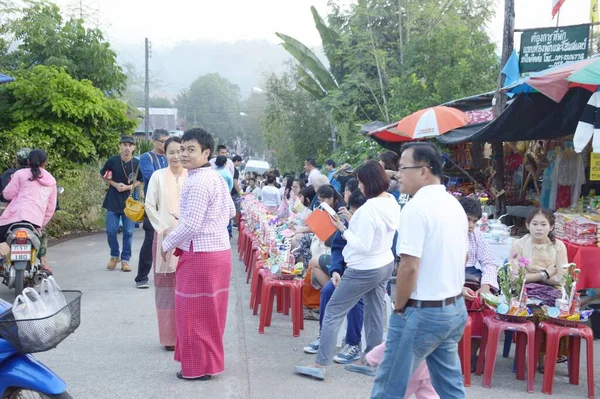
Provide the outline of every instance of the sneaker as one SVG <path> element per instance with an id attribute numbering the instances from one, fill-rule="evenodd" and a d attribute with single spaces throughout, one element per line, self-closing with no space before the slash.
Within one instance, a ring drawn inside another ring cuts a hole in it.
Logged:
<path id="1" fill-rule="evenodd" d="M 148 282 L 146 281 L 142 281 L 140 282 L 136 282 L 136 288 L 141 289 L 148 289 L 150 287 Z"/>
<path id="2" fill-rule="evenodd" d="M 119 262 L 120 262 L 120 258 L 111 258 L 108 264 L 107 265 L 107 269 L 112 270 L 114 270 Z"/>
<path id="3" fill-rule="evenodd" d="M 303 348 L 303 351 L 308 354 L 315 354 L 318 352 L 320 343 L 320 334 L 319 337 L 313 341 L 308 345 Z"/>
<path id="4" fill-rule="evenodd" d="M 356 345 L 350 345 L 346 344 L 342 350 L 335 356 L 333 360 L 337 363 L 342 364 L 347 364 L 352 362 L 360 358 L 361 351 L 360 346 Z"/>
<path id="5" fill-rule="evenodd" d="M 125 272 L 130 272 L 132 271 L 131 266 L 130 266 L 128 261 L 124 261 L 121 263 L 122 267 L 122 271 Z"/>

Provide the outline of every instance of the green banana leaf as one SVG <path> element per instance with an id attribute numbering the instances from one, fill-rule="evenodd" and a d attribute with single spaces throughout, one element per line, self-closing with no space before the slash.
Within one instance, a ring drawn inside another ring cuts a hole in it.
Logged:
<path id="1" fill-rule="evenodd" d="M 318 99 L 324 98 L 327 94 L 326 92 L 318 83 L 303 67 L 299 65 L 297 69 L 300 76 L 300 80 L 298 81 L 298 85 Z"/>
<path id="2" fill-rule="evenodd" d="M 339 62 L 339 55 L 336 55 L 336 48 L 338 45 L 340 40 L 340 36 L 338 32 L 328 26 L 327 25 L 314 6 L 312 6 L 311 10 L 316 27 L 320 35 L 322 41 L 324 52 L 328 59 L 332 71 L 336 71 L 338 68 Z M 335 78 L 339 82 L 342 76 L 336 74 Z"/>
<path id="3" fill-rule="evenodd" d="M 337 89 L 337 84 L 329 71 L 309 48 L 297 40 L 291 37 L 281 33 L 276 33 L 277 36 L 283 40 L 282 46 L 307 70 L 311 72 L 321 87 L 326 91 Z"/>

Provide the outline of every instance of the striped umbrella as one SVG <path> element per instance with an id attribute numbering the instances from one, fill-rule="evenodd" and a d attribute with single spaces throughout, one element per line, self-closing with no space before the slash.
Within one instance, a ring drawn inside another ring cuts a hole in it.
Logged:
<path id="1" fill-rule="evenodd" d="M 437 106 L 418 111 L 408 116 L 396 123 L 373 131 L 368 134 L 374 136 L 381 140 L 395 142 L 400 142 L 423 139 L 432 137 L 439 136 L 449 131 L 466 125 L 471 121 L 471 117 L 465 113 L 455 108 L 443 106 Z"/>

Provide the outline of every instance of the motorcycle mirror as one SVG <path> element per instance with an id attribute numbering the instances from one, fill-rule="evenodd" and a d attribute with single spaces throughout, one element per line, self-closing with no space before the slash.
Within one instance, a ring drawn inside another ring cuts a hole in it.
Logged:
<path id="1" fill-rule="evenodd" d="M 65 187 L 59 186 L 57 189 L 58 194 L 60 194 L 64 193 L 65 189 L 63 188 Z"/>

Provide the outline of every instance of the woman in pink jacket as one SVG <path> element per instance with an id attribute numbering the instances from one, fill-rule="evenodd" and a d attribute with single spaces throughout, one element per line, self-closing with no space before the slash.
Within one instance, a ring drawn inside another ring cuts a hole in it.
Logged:
<path id="1" fill-rule="evenodd" d="M 7 233 L 12 224 L 26 221 L 41 230 L 50 220 L 55 212 L 57 200 L 57 187 L 55 178 L 44 169 L 47 159 L 47 154 L 42 150 L 32 150 L 28 159 L 30 168 L 21 169 L 14 173 L 9 183 L 3 191 L 3 197 L 11 202 L 0 216 L 0 243 L 5 242 Z"/>

